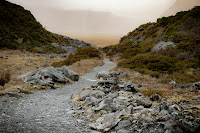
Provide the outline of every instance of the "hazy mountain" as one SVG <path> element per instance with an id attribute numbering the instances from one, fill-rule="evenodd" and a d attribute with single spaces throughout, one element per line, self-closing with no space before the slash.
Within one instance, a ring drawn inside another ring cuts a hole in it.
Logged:
<path id="1" fill-rule="evenodd" d="M 175 15 L 177 12 L 182 11 L 186 11 L 193 8 L 195 6 L 200 6 L 200 0 L 176 0 L 172 6 L 161 15 L 162 18 L 162 16 L 166 16 Z"/>

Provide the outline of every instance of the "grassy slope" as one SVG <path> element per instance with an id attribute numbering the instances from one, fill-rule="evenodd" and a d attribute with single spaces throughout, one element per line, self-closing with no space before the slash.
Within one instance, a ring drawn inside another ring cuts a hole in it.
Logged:
<path id="1" fill-rule="evenodd" d="M 44 52 L 53 51 L 51 52 L 56 52 L 54 48 L 48 45 L 45 44 L 55 42 L 65 44 L 69 43 L 69 41 L 44 29 L 40 23 L 36 21 L 36 20 L 33 15 L 22 7 L 18 5 L 13 4 L 4 0 L 1 0 L 0 3 L 0 31 L 0 48 L 4 48 L 17 49 L 27 49 L 31 51 L 34 51 L 33 47 L 43 47 Z M 23 40 L 21 39 L 19 38 L 23 38 Z"/>
<path id="2" fill-rule="evenodd" d="M 142 73 L 149 74 L 154 77 L 158 77 L 162 75 L 167 75 L 167 77 L 162 81 L 167 83 L 167 82 L 173 79 L 177 79 L 180 84 L 195 82 L 200 80 L 200 69 L 199 71 L 200 63 L 200 7 L 196 7 L 192 9 L 193 10 L 178 13 L 174 16 L 159 18 L 156 23 L 150 23 L 144 24 L 139 27 L 122 38 L 121 39 L 119 44 L 113 46 L 105 47 L 104 50 L 108 55 L 113 55 L 120 54 L 122 59 L 118 64 L 118 66 L 133 69 Z M 161 41 L 171 41 L 177 44 L 175 48 L 170 48 L 167 50 L 161 50 L 157 52 L 152 53 L 151 49 Z"/>

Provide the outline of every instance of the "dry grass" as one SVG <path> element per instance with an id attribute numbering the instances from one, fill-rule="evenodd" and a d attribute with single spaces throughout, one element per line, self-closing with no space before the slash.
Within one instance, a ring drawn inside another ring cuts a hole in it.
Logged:
<path id="1" fill-rule="evenodd" d="M 182 100 L 186 100 L 188 101 L 195 102 L 194 97 L 200 97 L 200 93 L 196 92 L 191 92 L 190 89 L 182 89 L 184 90 L 173 89 L 172 85 L 168 84 L 163 84 L 160 82 L 162 79 L 162 77 L 158 79 L 156 78 L 154 78 L 148 75 L 142 75 L 129 69 L 124 68 L 120 68 L 118 67 L 112 70 L 114 71 L 119 70 L 127 73 L 127 76 L 126 76 L 119 78 L 123 81 L 130 82 L 140 85 L 139 84 L 145 89 L 139 91 L 142 93 L 146 96 L 149 96 L 156 93 L 162 96 L 163 97 L 167 98 L 168 101 L 171 102 L 175 101 L 178 102 Z"/>
<path id="2" fill-rule="evenodd" d="M 156 78 L 154 78 L 148 75 L 143 75 L 134 71 L 130 69 L 122 68 L 118 67 L 114 69 L 114 70 L 126 72 L 127 75 L 121 78 L 122 81 L 130 82 L 134 82 L 133 83 L 142 85 L 145 88 L 149 88 L 156 89 L 160 88 L 161 89 L 170 89 L 171 87 L 172 86 L 168 84 L 164 84 L 160 83 L 160 80 Z"/>
<path id="3" fill-rule="evenodd" d="M 93 67 L 104 65 L 104 62 L 102 60 L 96 59 L 84 59 L 86 60 L 82 60 L 77 62 L 70 66 L 68 67 L 77 73 L 82 76 L 83 75 L 87 73 L 91 72 Z"/>
<path id="4" fill-rule="evenodd" d="M 44 63 L 47 62 L 48 64 L 52 64 L 53 62 L 62 60 L 62 58 L 58 56 L 59 57 L 51 58 L 46 58 L 44 55 L 40 54 L 36 54 L 39 56 L 34 56 L 34 54 L 29 52 L 24 52 L 17 50 L 0 50 L 0 57 L 4 57 L 2 58 L 0 58 L 0 68 L 4 70 L 9 70 L 11 75 L 11 81 L 3 86 L 6 88 L 10 88 L 11 86 L 20 85 L 24 82 L 20 81 L 14 81 L 15 77 L 19 76 L 22 72 L 27 72 L 37 70 L 37 68 L 44 68 Z M 20 66 L 20 69 L 18 69 L 16 68 Z"/>

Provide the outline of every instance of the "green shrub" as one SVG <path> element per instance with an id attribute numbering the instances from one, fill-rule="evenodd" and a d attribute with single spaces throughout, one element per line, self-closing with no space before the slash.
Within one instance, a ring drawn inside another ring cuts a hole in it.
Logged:
<path id="1" fill-rule="evenodd" d="M 176 79 L 178 84 L 181 85 L 192 83 L 200 81 L 200 75 L 198 75 L 191 73 L 187 73 L 190 71 L 187 69 L 183 69 L 185 70 L 174 72 L 173 74 L 169 75 L 164 79 L 160 82 L 164 83 L 168 83 L 172 80 Z"/>
<path id="2" fill-rule="evenodd" d="M 153 71 L 167 71 L 171 73 L 172 70 L 172 72 L 174 71 L 178 68 L 175 67 L 175 64 L 178 60 L 178 58 L 173 58 L 168 56 L 164 56 L 157 54 L 138 54 L 136 56 L 126 60 L 124 60 L 117 65 L 132 69 L 139 68 L 144 68 Z"/>

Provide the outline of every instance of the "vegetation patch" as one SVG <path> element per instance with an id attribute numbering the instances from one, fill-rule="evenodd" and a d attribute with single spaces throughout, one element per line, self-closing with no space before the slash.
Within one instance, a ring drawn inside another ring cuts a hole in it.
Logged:
<path id="1" fill-rule="evenodd" d="M 45 51 L 51 52 L 55 52 L 55 50 L 50 48 L 38 50 L 34 50 L 35 47 L 41 47 L 46 45 L 49 43 L 68 44 L 71 42 L 67 39 L 62 37 L 56 34 L 54 34 L 48 31 L 44 28 L 42 26 L 34 17 L 31 13 L 20 6 L 9 2 L 5 0 L 1 0 L 0 3 L 0 13 L 1 11 L 0 18 L 0 45 L 1 43 L 0 48 L 19 49 L 23 49 L 35 52 L 47 52 Z"/>
<path id="2" fill-rule="evenodd" d="M 143 74 L 148 74 L 152 76 L 157 78 L 162 75 L 162 77 L 167 77 L 167 81 L 165 78 L 162 81 L 166 83 L 170 80 L 176 79 L 181 84 L 196 82 L 200 80 L 200 76 L 194 72 L 200 68 L 200 20 L 200 7 L 198 6 L 188 11 L 180 12 L 174 16 L 159 18 L 156 23 L 150 23 L 144 24 L 135 29 L 134 31 L 130 32 L 125 36 L 121 38 L 119 44 L 102 48 L 107 55 L 107 56 L 120 55 L 121 59 L 118 64 L 118 66 L 135 70 Z M 156 52 L 151 52 L 152 48 L 161 41 L 165 41 L 166 42 L 170 41 L 175 43 L 176 47 L 169 47 Z"/>
<path id="3" fill-rule="evenodd" d="M 10 81 L 11 77 L 11 75 L 9 71 L 2 70 L 1 72 L 0 70 L 0 85 L 3 86 Z"/>
<path id="4" fill-rule="evenodd" d="M 100 58 L 101 58 L 101 56 L 100 52 L 96 49 L 92 47 L 86 47 L 84 48 L 78 49 L 76 53 L 74 54 L 70 54 L 67 59 L 66 59 L 62 61 L 53 63 L 52 66 L 56 67 L 60 67 L 64 65 L 68 66 L 71 65 L 76 62 L 84 59 Z"/>

